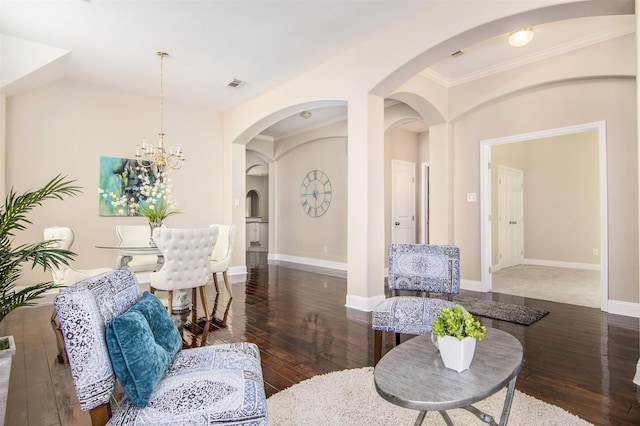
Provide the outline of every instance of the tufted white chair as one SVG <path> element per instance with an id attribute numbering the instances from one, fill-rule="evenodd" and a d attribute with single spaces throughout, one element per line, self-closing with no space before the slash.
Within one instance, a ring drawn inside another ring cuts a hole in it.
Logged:
<path id="1" fill-rule="evenodd" d="M 225 286 L 230 298 L 234 297 L 233 296 L 227 272 L 230 265 L 236 229 L 234 224 L 230 225 L 215 225 L 215 224 L 210 227 L 217 227 L 219 231 L 217 240 L 211 256 L 211 270 L 213 277 L 216 290 L 219 292 L 217 276 L 218 273 L 222 273 L 225 284 Z"/>
<path id="2" fill-rule="evenodd" d="M 150 289 L 152 294 L 157 290 L 169 291 L 168 306 L 171 307 L 173 302 L 173 291 L 192 289 L 192 325 L 197 323 L 196 307 L 197 303 L 196 289 L 199 289 L 204 312 L 209 312 L 206 296 L 205 286 L 210 280 L 210 260 L 212 251 L 218 236 L 218 228 L 209 227 L 191 229 L 157 228 L 153 230 L 153 238 L 165 261 L 159 271 L 150 274 Z M 209 328 L 209 316 L 207 315 L 206 332 Z M 206 339 L 206 335 L 203 335 L 203 343 Z"/>
<path id="3" fill-rule="evenodd" d="M 151 235 L 149 225 L 116 225 L 116 232 L 120 241 L 119 245 L 123 247 L 145 247 L 149 245 Z M 158 264 L 158 257 L 154 255 L 137 255 L 132 257 L 126 264 L 133 272 L 153 272 L 157 270 Z M 118 267 L 123 267 L 124 256 L 118 255 L 117 262 Z"/>
<path id="4" fill-rule="evenodd" d="M 61 264 L 59 267 L 52 267 L 51 271 L 53 282 L 58 285 L 69 286 L 87 278 L 113 270 L 111 268 L 75 269 L 68 265 Z M 68 227 L 53 226 L 45 228 L 43 232 L 45 241 L 57 240 L 50 246 L 57 248 L 70 251 L 74 241 L 74 234 L 72 229 Z M 51 318 L 51 324 L 57 339 L 58 352 L 58 359 L 60 363 L 66 363 L 66 356 L 59 326 L 59 322 L 55 310 Z"/>
<path id="5" fill-rule="evenodd" d="M 113 268 L 77 269 L 75 269 L 68 265 L 60 265 L 60 268 L 51 268 L 52 277 L 55 284 L 67 286 L 71 285 L 86 278 L 112 270 Z M 75 238 L 72 229 L 68 227 L 55 226 L 44 228 L 44 237 L 45 241 L 58 240 L 50 246 L 66 250 L 70 250 Z"/>

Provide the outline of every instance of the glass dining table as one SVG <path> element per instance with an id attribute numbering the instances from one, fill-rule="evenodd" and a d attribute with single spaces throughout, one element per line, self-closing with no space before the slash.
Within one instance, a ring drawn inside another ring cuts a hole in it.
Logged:
<path id="1" fill-rule="evenodd" d="M 112 250 L 117 251 L 119 258 L 117 267 L 120 268 L 125 267 L 131 261 L 133 256 L 148 255 L 155 255 L 158 259 L 158 269 L 163 263 L 164 259 L 162 254 L 158 247 L 149 245 L 131 246 L 124 246 L 117 244 L 112 245 L 96 245 L 96 248 Z"/>

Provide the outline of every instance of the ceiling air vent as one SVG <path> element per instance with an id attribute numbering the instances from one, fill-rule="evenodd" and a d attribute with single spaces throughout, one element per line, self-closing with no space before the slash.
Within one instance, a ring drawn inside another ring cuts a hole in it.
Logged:
<path id="1" fill-rule="evenodd" d="M 225 83 L 225 87 L 236 88 L 237 88 L 243 84 L 244 84 L 244 81 L 235 78 L 230 80 Z"/>
<path id="2" fill-rule="evenodd" d="M 458 57 L 464 55 L 466 52 L 463 50 L 459 50 L 457 51 L 452 53 L 451 56 L 454 57 Z"/>

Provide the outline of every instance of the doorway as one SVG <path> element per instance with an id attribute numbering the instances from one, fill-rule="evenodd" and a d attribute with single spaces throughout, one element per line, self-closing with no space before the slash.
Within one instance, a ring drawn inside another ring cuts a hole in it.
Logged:
<path id="1" fill-rule="evenodd" d="M 595 122 L 586 124 L 511 136 L 481 141 L 481 210 L 482 214 L 481 229 L 481 247 L 482 291 L 492 291 L 492 270 L 498 265 L 494 250 L 494 242 L 497 237 L 496 233 L 497 221 L 492 220 L 492 199 L 492 172 L 492 149 L 501 145 L 512 144 L 517 142 L 534 141 L 550 138 L 574 135 L 586 135 L 590 133 L 596 138 L 595 147 L 597 152 L 594 166 L 596 183 L 596 202 L 597 223 L 593 226 L 597 234 L 592 246 L 589 250 L 589 254 L 593 256 L 594 261 L 585 263 L 586 266 L 592 265 L 599 269 L 600 296 L 600 309 L 607 311 L 608 280 L 607 231 L 607 210 L 606 131 L 605 122 Z M 560 197 L 574 197 L 573 200 L 581 200 L 580 194 L 564 194 Z M 546 184 L 546 190 L 552 192 L 557 184 L 551 183 Z M 566 262 L 568 267 L 581 266 L 580 262 Z M 529 226 L 536 230 L 539 224 L 529 222 Z M 549 215 L 548 219 L 552 220 L 561 216 Z M 555 266 L 558 262 L 547 265 L 539 263 L 544 266 Z M 577 220 L 575 216 L 569 216 L 570 220 Z M 528 257 L 525 248 L 525 260 Z M 527 217 L 526 206 L 524 216 Z"/>
<path id="2" fill-rule="evenodd" d="M 524 183 L 523 171 L 502 165 L 499 165 L 498 175 L 498 231 L 499 239 L 498 260 L 500 269 L 506 268 L 522 264 L 524 253 L 523 200 Z"/>
<path id="3" fill-rule="evenodd" d="M 392 242 L 403 244 L 415 244 L 416 227 L 415 224 L 415 202 L 416 197 L 415 174 L 415 163 L 398 160 L 392 160 Z"/>

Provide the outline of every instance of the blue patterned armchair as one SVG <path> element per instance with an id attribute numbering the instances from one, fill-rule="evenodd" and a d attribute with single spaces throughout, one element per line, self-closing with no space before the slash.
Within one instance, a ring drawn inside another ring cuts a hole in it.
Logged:
<path id="1" fill-rule="evenodd" d="M 388 298 L 375 307 L 372 313 L 372 327 L 374 331 L 374 366 L 380 360 L 382 349 L 382 332 L 393 332 L 396 336 L 396 345 L 399 344 L 399 334 L 419 335 L 430 333 L 433 321 L 439 314 L 442 307 L 453 307 L 458 305 L 451 301 L 453 295 L 460 292 L 460 256 L 458 247 L 445 245 L 393 244 L 389 247 L 388 278 L 388 286 L 394 297 Z M 425 297 L 420 297 L 432 293 L 447 294 L 448 300 Z M 400 291 L 412 291 L 422 293 L 421 296 L 400 296 Z"/>
<path id="2" fill-rule="evenodd" d="M 183 350 L 179 331 L 164 307 L 155 296 L 147 292 L 140 296 L 137 279 L 130 269 L 124 268 L 86 279 L 66 289 L 57 296 L 54 303 L 60 322 L 75 388 L 81 409 L 90 412 L 92 425 L 187 425 L 267 425 L 267 412 L 259 349 L 252 343 L 223 344 Z M 117 378 L 126 394 L 117 404 L 110 403 Z"/>

